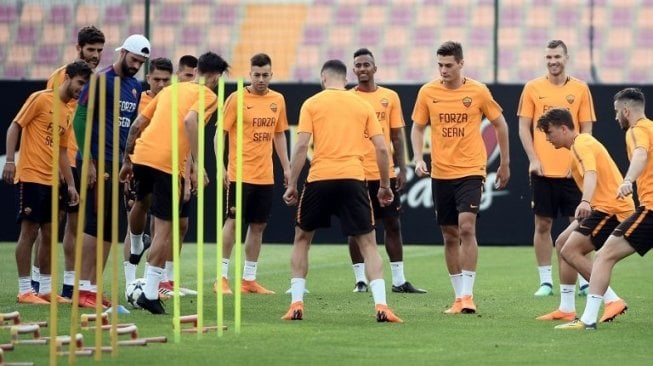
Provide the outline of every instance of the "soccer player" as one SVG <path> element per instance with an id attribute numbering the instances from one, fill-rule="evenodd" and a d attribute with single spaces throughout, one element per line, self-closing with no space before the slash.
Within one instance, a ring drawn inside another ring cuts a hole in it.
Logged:
<path id="1" fill-rule="evenodd" d="M 171 60 L 164 58 L 154 58 L 149 61 L 149 70 L 146 79 L 150 89 L 141 93 L 141 97 L 138 109 L 139 115 L 152 100 L 162 89 L 170 84 L 173 71 L 173 66 Z M 140 252 L 132 253 L 131 248 L 131 241 L 130 237 L 132 233 L 128 225 L 128 233 L 125 237 L 124 242 L 124 261 L 123 263 L 126 285 L 135 280 L 137 266 L 143 253 L 151 245 L 151 240 L 148 235 L 141 239 L 143 250 Z M 127 200 L 127 207 L 129 211 L 136 210 L 139 212 L 134 215 L 141 215 L 143 219 L 143 226 L 147 218 L 147 210 L 144 210 L 141 204 L 135 205 L 134 192 L 133 187 L 130 187 L 129 196 Z"/>
<path id="2" fill-rule="evenodd" d="M 64 231 L 63 243 L 64 253 L 64 272 L 61 296 L 68 298 L 72 298 L 72 294 L 74 281 L 74 258 L 75 252 L 74 248 L 77 225 L 77 216 L 79 205 L 68 205 L 65 199 L 67 188 L 62 184 L 60 196 L 63 198 L 60 206 L 60 210 L 66 213 L 66 223 Z M 80 29 L 77 36 L 77 42 L 78 60 L 86 61 L 90 68 L 94 70 L 100 62 L 105 40 L 104 34 L 100 30 L 93 26 L 87 26 Z M 79 176 L 76 167 L 76 155 L 78 149 L 75 138 L 74 133 L 71 133 L 68 143 L 68 155 L 71 166 L 77 187 L 76 188 L 79 192 Z M 65 78 L 65 74 L 67 65 L 63 65 L 52 73 L 47 82 L 46 89 L 53 89 L 55 84 L 61 85 Z M 38 266 L 32 266 L 32 284 L 38 293 L 39 277 L 39 270 Z M 77 103 L 77 98 L 72 98 L 69 103 L 71 109 L 74 113 Z M 39 239 L 36 240 L 34 249 L 35 255 L 38 251 L 39 243 Z"/>
<path id="3" fill-rule="evenodd" d="M 198 66 L 198 61 L 196 57 L 192 55 L 184 55 L 179 59 L 178 66 L 176 74 L 179 82 L 191 81 L 195 79 L 197 64 Z"/>
<path id="4" fill-rule="evenodd" d="M 179 130 L 179 140 L 178 153 L 180 157 L 179 169 L 183 171 L 183 157 L 191 153 L 194 167 L 190 179 L 196 185 L 197 165 L 197 129 L 202 128 L 217 108 L 217 97 L 212 90 L 216 87 L 219 79 L 229 66 L 219 55 L 209 52 L 200 56 L 198 64 L 198 77 L 206 77 L 206 85 L 202 87 L 196 82 L 179 83 L 178 87 L 178 124 L 174 127 L 170 113 L 173 100 L 173 91 L 170 87 L 163 89 L 138 117 L 130 129 L 121 175 L 121 181 L 128 181 L 133 177 L 136 184 L 136 197 L 137 203 L 151 194 L 152 198 L 151 211 L 155 221 L 153 238 L 145 280 L 146 284 L 143 293 L 137 300 L 138 305 L 154 314 L 164 314 L 165 311 L 159 299 L 159 286 L 163 273 L 166 258 L 171 251 L 172 233 L 172 218 L 176 213 L 172 212 L 172 138 L 169 132 L 173 127 Z M 198 121 L 200 88 L 204 88 L 205 100 L 205 121 Z"/>
<path id="5" fill-rule="evenodd" d="M 415 171 L 418 177 L 428 176 L 429 171 L 423 159 L 424 133 L 427 124 L 431 123 L 431 164 L 432 192 L 436 216 L 444 241 L 445 260 L 455 295 L 454 305 L 444 312 L 450 314 L 476 313 L 476 306 L 473 300 L 473 289 L 476 273 L 478 250 L 476 235 L 476 222 L 486 173 L 487 155 L 480 131 L 481 122 L 484 116 L 490 121 L 495 130 L 500 150 L 500 163 L 495 180 L 495 188 L 504 189 L 510 177 L 508 128 L 501 109 L 485 85 L 462 75 L 464 63 L 462 46 L 458 42 L 446 41 L 436 51 L 440 78 L 423 85 L 418 94 L 412 117 L 414 123 L 411 132 L 411 139 L 415 162 Z"/>
<path id="6" fill-rule="evenodd" d="M 321 82 L 324 90 L 306 100 L 301 107 L 296 146 L 291 159 L 291 174 L 283 198 L 288 206 L 298 205 L 295 232 L 291 262 L 292 273 L 291 284 L 291 305 L 283 320 L 302 320 L 304 315 L 303 299 L 308 271 L 308 252 L 316 229 L 330 226 L 330 216 L 335 215 L 340 218 L 343 234 L 353 237 L 359 246 L 365 262 L 376 311 L 376 320 L 380 322 L 403 322 L 387 306 L 382 260 L 377 250 L 373 215 L 362 162 L 370 138 L 375 147 L 377 164 L 380 174 L 380 182 L 377 197 L 381 206 L 389 206 L 394 198 L 390 185 L 389 170 L 389 154 L 385 144 L 382 128 L 371 106 L 366 101 L 345 89 L 347 68 L 341 60 L 328 60 L 321 69 Z M 313 137 L 314 152 L 307 180 L 300 199 L 297 188 L 298 178 L 305 164 L 309 143 Z"/>
<path id="7" fill-rule="evenodd" d="M 586 255 L 594 250 L 599 250 L 610 234 L 620 223 L 634 212 L 633 198 L 619 199 L 614 195 L 623 179 L 616 165 L 603 145 L 591 135 L 586 133 L 579 134 L 575 128 L 571 112 L 564 108 L 551 108 L 538 119 L 537 128 L 545 133 L 547 140 L 557 149 L 567 149 L 572 157 L 571 175 L 582 192 L 581 200 L 575 211 L 575 219 L 556 240 L 556 247 L 560 261 L 560 305 L 558 309 L 550 313 L 540 316 L 537 320 L 572 320 L 576 319 L 574 291 L 577 275 L 581 274 L 585 278 L 590 278 L 592 262 Z M 605 311 L 600 322 L 610 321 L 627 309 L 627 304 L 609 287 L 604 295 Z"/>
<path id="8" fill-rule="evenodd" d="M 113 105 L 117 97 L 120 105 L 119 117 L 120 123 L 119 131 L 120 137 L 119 148 L 119 157 L 122 157 L 130 125 L 136 117 L 142 89 L 139 81 L 134 77 L 149 57 L 151 48 L 149 41 L 143 35 L 135 34 L 129 36 L 120 47 L 115 50 L 120 53 L 118 60 L 111 65 L 103 69 L 98 73 L 106 75 L 106 98 L 105 125 L 99 126 L 99 83 L 97 84 L 95 108 L 90 126 L 86 126 L 86 117 L 88 110 L 89 84 L 82 90 L 74 120 L 75 135 L 79 146 L 83 146 L 86 128 L 92 128 L 90 145 L 89 168 L 89 188 L 86 212 L 83 243 L 82 272 L 80 276 L 80 287 L 79 304 L 83 307 L 94 308 L 96 303 L 96 264 L 97 220 L 104 220 L 104 260 L 105 264 L 110 250 L 111 230 L 111 200 L 112 180 L 110 176 L 113 156 Z M 97 193 L 95 182 L 98 177 L 105 180 L 105 189 L 104 196 L 97 199 L 105 199 L 105 212 L 98 212 L 96 202 Z M 107 139 L 105 143 L 106 148 L 104 157 L 98 156 L 98 138 L 99 128 L 105 128 Z M 115 96 L 113 92 L 114 80 L 116 76 L 120 78 L 120 96 Z M 97 172 L 98 159 L 105 159 L 105 172 Z M 131 251 L 140 252 L 143 247 L 138 247 L 132 242 Z M 103 306 L 110 306 L 109 301 L 103 300 Z M 77 157 L 78 161 L 82 159 L 81 152 Z"/>
<path id="9" fill-rule="evenodd" d="M 258 53 L 250 59 L 250 72 L 251 84 L 245 88 L 243 99 L 243 189 L 242 216 L 247 228 L 245 240 L 245 258 L 241 289 L 241 293 L 274 294 L 256 281 L 258 258 L 261 250 L 263 233 L 266 227 L 272 205 L 274 183 L 272 151 L 274 147 L 284 172 L 284 185 L 289 177 L 289 163 L 285 132 L 288 128 L 284 96 L 268 87 L 272 78 L 272 62 L 268 54 Z M 228 276 L 230 257 L 234 244 L 235 235 L 236 199 L 235 191 L 236 185 L 236 141 L 237 93 L 232 93 L 225 102 L 224 111 L 224 133 L 229 135 L 228 170 L 224 183 L 227 188 L 227 203 L 226 218 L 223 228 L 223 252 L 221 285 L 225 294 L 232 294 L 228 282 Z M 219 131 L 214 138 L 219 138 Z"/>
<path id="10" fill-rule="evenodd" d="M 571 164 L 571 156 L 564 151 L 556 149 L 546 141 L 544 133 L 538 130 L 535 125 L 540 116 L 547 110 L 554 107 L 569 108 L 574 120 L 574 129 L 583 133 L 591 133 L 593 123 L 596 119 L 592 98 L 587 84 L 566 74 L 566 67 L 569 57 L 565 43 L 560 40 L 552 40 L 546 45 L 545 58 L 548 71 L 546 75 L 530 81 L 524 86 L 517 113 L 519 120 L 519 137 L 529 160 L 529 170 L 535 226 L 533 240 L 540 280 L 540 286 L 534 296 L 548 296 L 553 294 L 552 268 L 551 261 L 553 246 L 551 231 L 553 220 L 559 214 L 568 218 L 570 222 L 574 220 L 574 211 L 579 203 L 581 194 L 572 178 L 568 176 Z M 586 281 L 580 280 L 580 295 L 585 294 Z"/>
<path id="11" fill-rule="evenodd" d="M 361 48 L 354 53 L 354 73 L 357 77 L 358 83 L 352 90 L 359 96 L 366 100 L 371 104 L 382 127 L 384 140 L 387 147 L 393 146 L 389 158 L 389 171 L 394 199 L 391 205 L 382 208 L 376 198 L 380 182 L 380 174 L 377 166 L 374 146 L 370 141 L 363 162 L 367 184 L 372 203 L 375 220 L 383 221 L 385 247 L 390 261 L 392 276 L 392 291 L 407 293 L 426 293 L 426 291 L 415 287 L 405 279 L 404 268 L 400 218 L 401 208 L 400 193 L 406 184 L 406 166 L 404 158 L 404 143 L 403 130 L 404 124 L 400 100 L 396 92 L 377 85 L 374 78 L 377 68 L 372 52 L 365 48 Z M 368 292 L 367 280 L 365 276 L 365 265 L 359 248 L 353 237 L 349 237 L 349 249 L 355 277 L 355 282 L 354 292 Z M 399 173 L 395 174 L 395 164 L 399 169 Z"/>
<path id="12" fill-rule="evenodd" d="M 616 118 L 619 124 L 626 132 L 626 142 L 630 165 L 620 185 L 615 193 L 618 198 L 625 199 L 633 193 L 633 182 L 636 182 L 639 205 L 633 214 L 627 218 L 614 230 L 600 250 L 596 253 L 591 275 L 588 295 L 585 310 L 580 319 L 556 327 L 556 329 L 568 329 L 572 330 L 595 329 L 599 309 L 604 295 L 608 289 L 613 267 L 621 260 L 636 252 L 642 257 L 653 247 L 653 214 L 651 210 L 653 206 L 653 123 L 645 114 L 645 97 L 640 89 L 632 88 L 627 88 L 618 92 L 614 98 L 614 103 Z"/>
<path id="13" fill-rule="evenodd" d="M 82 88 L 90 76 L 92 71 L 86 62 L 80 60 L 67 65 L 63 82 L 57 90 L 47 89 L 32 93 L 8 128 L 6 139 L 7 158 L 3 171 L 3 180 L 9 184 L 16 184 L 18 208 L 17 220 L 20 225 L 20 234 L 15 252 L 18 274 L 18 284 L 19 290 L 17 298 L 18 303 L 47 304 L 52 298 L 60 303 L 70 303 L 68 299 L 58 295 L 53 298 L 51 292 L 50 264 L 51 236 L 51 218 L 53 134 L 53 126 L 54 110 L 58 108 L 60 144 L 59 167 L 67 188 L 67 204 L 77 205 L 79 198 L 67 152 L 70 139 L 72 110 L 69 101 L 79 97 Z M 38 261 L 41 272 L 39 291 L 37 296 L 30 284 L 30 262 L 33 244 L 41 230 L 41 243 Z M 21 158 L 16 163 L 15 152 L 20 135 Z"/>

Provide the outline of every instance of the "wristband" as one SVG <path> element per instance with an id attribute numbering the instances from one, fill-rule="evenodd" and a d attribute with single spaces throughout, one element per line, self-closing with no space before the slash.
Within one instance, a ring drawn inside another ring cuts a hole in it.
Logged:
<path id="1" fill-rule="evenodd" d="M 588 200 L 582 199 L 581 202 L 585 202 L 591 205 L 591 202 Z"/>
<path id="2" fill-rule="evenodd" d="M 10 164 L 15 165 L 15 162 L 13 161 L 6 161 L 5 165 L 6 164 Z"/>
<path id="3" fill-rule="evenodd" d="M 380 184 L 379 188 L 388 189 L 390 189 L 390 186 L 381 186 Z"/>

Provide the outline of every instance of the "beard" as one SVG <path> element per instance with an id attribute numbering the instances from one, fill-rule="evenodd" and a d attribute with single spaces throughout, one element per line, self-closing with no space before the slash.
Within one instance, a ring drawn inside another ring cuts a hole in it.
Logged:
<path id="1" fill-rule="evenodd" d="M 125 77 L 132 77 L 138 73 L 139 69 L 137 68 L 129 67 L 127 64 L 125 59 L 123 59 L 121 63 L 121 74 Z"/>

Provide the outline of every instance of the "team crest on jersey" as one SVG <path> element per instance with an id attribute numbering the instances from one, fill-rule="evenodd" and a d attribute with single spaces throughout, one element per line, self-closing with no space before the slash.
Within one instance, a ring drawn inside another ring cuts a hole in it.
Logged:
<path id="1" fill-rule="evenodd" d="M 137 92 L 135 88 L 133 88 L 131 92 L 134 98 L 137 98 Z"/>
<path id="2" fill-rule="evenodd" d="M 576 100 L 575 99 L 574 95 L 570 95 L 572 94 L 566 96 L 566 101 L 570 104 L 574 104 L 572 103 Z"/>
<path id="3" fill-rule="evenodd" d="M 389 104 L 389 103 L 388 99 L 384 98 L 382 98 L 380 102 L 384 108 L 387 108 Z"/>
<path id="4" fill-rule="evenodd" d="M 272 103 L 271 105 L 270 103 L 270 109 L 275 113 L 276 113 L 278 108 L 277 109 L 277 105 L 276 103 Z"/>
<path id="5" fill-rule="evenodd" d="M 25 215 L 30 215 L 32 211 L 31 207 L 25 207 L 23 211 L 24 211 Z"/>
<path id="6" fill-rule="evenodd" d="M 462 99 L 462 101 L 463 105 L 468 108 L 471 106 L 472 102 L 472 98 L 468 97 L 466 97 Z"/>

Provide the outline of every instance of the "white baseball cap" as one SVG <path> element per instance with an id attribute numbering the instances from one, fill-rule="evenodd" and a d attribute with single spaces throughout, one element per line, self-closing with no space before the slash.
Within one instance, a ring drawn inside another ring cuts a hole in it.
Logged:
<path id="1" fill-rule="evenodd" d="M 149 58 L 151 48 L 149 40 L 141 34 L 134 34 L 126 38 L 123 44 L 119 47 L 114 50 L 119 51 L 123 49 L 131 53 L 148 58 Z"/>

